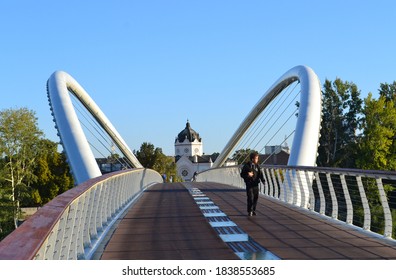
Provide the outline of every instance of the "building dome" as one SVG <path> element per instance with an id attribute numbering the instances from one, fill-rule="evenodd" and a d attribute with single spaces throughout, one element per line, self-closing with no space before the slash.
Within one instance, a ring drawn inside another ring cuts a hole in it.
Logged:
<path id="1" fill-rule="evenodd" d="M 201 139 L 196 131 L 191 128 L 189 121 L 187 121 L 185 129 L 180 132 L 177 137 L 176 142 L 177 140 L 181 143 L 182 143 L 187 139 L 190 141 L 188 142 L 193 142 L 197 139 L 200 143 L 201 141 Z"/>

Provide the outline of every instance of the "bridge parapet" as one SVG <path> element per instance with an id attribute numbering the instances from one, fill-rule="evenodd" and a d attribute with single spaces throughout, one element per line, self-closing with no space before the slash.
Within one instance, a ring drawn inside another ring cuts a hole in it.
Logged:
<path id="1" fill-rule="evenodd" d="M 263 165 L 262 169 L 267 183 L 260 187 L 261 194 L 298 206 L 307 205 L 306 209 L 362 229 L 366 231 L 370 231 L 379 236 L 395 240 L 396 214 L 396 198 L 393 193 L 396 189 L 396 172 L 375 171 L 367 170 L 326 168 L 313 167 L 277 166 Z M 215 182 L 227 184 L 242 188 L 246 187 L 240 175 L 240 166 L 227 166 L 229 167 L 213 168 L 198 174 L 196 181 L 201 182 Z M 308 187 L 308 195 L 298 196 L 305 193 L 297 191 Z"/>
<path id="2" fill-rule="evenodd" d="M 111 173 L 89 180 L 62 194 L 44 206 L 0 243 L 0 258 L 9 260 L 50 259 L 62 260 L 71 259 L 90 259 L 107 232 L 118 217 L 147 187 L 155 183 L 159 183 L 163 181 L 160 174 L 152 170 L 146 169 L 135 169 Z"/>

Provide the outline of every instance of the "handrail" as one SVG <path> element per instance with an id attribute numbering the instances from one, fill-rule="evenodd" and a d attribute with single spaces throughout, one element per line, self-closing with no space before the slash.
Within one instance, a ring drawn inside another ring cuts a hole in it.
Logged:
<path id="1" fill-rule="evenodd" d="M 307 195 L 300 198 L 308 204 L 306 208 L 313 212 L 356 226 L 364 230 L 379 234 L 386 238 L 395 239 L 396 232 L 396 209 L 390 209 L 389 200 L 396 204 L 396 198 L 390 190 L 396 191 L 396 171 L 382 171 L 315 167 L 295 166 L 261 165 L 266 181 L 261 190 L 261 194 L 298 206 L 305 204 L 296 200 L 296 190 L 307 187 L 309 191 Z M 229 166 L 210 169 L 198 174 L 196 180 L 203 182 L 217 182 L 231 185 L 241 188 L 245 188 L 245 184 L 240 175 L 241 166 Z"/>
<path id="2" fill-rule="evenodd" d="M 356 169 L 348 168 L 339 168 L 323 167 L 301 166 L 279 165 L 271 165 L 263 164 L 262 166 L 263 168 L 276 169 L 276 168 L 283 169 L 288 169 L 286 168 L 294 169 L 310 171 L 321 171 L 325 172 L 330 171 L 334 173 L 342 174 L 355 175 L 362 175 L 369 174 L 372 176 L 380 176 L 385 178 L 394 179 L 396 180 L 396 171 L 369 170 Z M 241 165 L 235 165 L 231 166 L 219 167 L 209 169 L 201 172 L 198 174 L 202 174 L 206 172 L 211 172 L 214 170 L 219 169 L 234 168 L 236 167 L 241 168 Z"/>
<path id="3" fill-rule="evenodd" d="M 101 241 L 107 231 L 117 219 L 117 215 L 121 213 L 149 186 L 163 181 L 160 175 L 156 171 L 148 169 L 133 169 L 111 173 L 89 180 L 58 196 L 40 209 L 0 243 L 0 259 L 13 260 L 54 259 L 60 260 L 71 259 L 89 259 L 93 255 L 97 243 Z"/>

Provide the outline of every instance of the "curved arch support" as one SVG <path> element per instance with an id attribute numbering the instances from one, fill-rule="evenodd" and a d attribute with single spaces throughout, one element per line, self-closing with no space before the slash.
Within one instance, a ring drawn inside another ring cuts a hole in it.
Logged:
<path id="1" fill-rule="evenodd" d="M 301 85 L 300 105 L 298 115 L 291 153 L 288 162 L 289 166 L 316 166 L 317 151 L 319 143 L 321 115 L 321 91 L 319 79 L 312 69 L 306 66 L 296 66 L 288 71 L 278 79 L 262 97 L 241 124 L 227 144 L 215 162 L 213 168 L 222 166 L 248 130 L 259 116 L 275 97 L 281 93 L 284 89 L 295 81 L 299 81 Z M 308 205 L 308 199 L 309 195 L 308 186 L 294 187 L 295 198 L 292 198 L 296 204 L 303 204 L 306 208 Z M 296 177 L 301 174 L 291 174 L 288 178 L 293 181 L 297 181 Z"/>
<path id="2" fill-rule="evenodd" d="M 108 134 L 123 154 L 135 168 L 143 167 L 133 154 L 125 142 L 104 114 L 88 94 L 78 83 L 75 79 L 65 72 L 61 71 L 57 71 L 52 74 L 47 83 L 47 91 L 53 116 L 61 142 L 65 151 L 77 184 L 79 184 L 89 179 L 102 175 L 96 162 L 95 158 L 84 133 L 81 126 L 72 104 L 69 93 L 70 92 L 78 99 Z"/>

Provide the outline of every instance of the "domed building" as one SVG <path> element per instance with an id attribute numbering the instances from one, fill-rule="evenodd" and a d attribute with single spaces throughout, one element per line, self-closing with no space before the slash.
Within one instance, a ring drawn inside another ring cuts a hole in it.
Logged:
<path id="1" fill-rule="evenodd" d="M 211 156 L 204 155 L 203 150 L 203 144 L 202 139 L 196 131 L 192 129 L 190 124 L 188 120 L 187 121 L 186 126 L 177 136 L 175 140 L 175 156 L 177 168 L 178 175 L 184 179 L 182 180 L 189 181 L 192 179 L 195 172 L 200 172 L 208 169 L 212 167 L 214 159 L 211 158 Z"/>
<path id="2" fill-rule="evenodd" d="M 175 155 L 176 157 L 180 156 L 180 157 L 185 155 L 187 156 L 202 155 L 203 153 L 203 145 L 202 140 L 197 132 L 191 128 L 189 121 L 187 121 L 185 129 L 180 132 L 176 138 L 175 143 Z"/>

